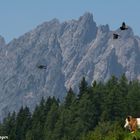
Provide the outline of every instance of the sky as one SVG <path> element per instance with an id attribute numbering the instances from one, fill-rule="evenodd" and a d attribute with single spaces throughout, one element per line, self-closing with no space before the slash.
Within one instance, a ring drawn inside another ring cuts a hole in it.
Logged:
<path id="1" fill-rule="evenodd" d="M 7 43 L 13 39 L 16 38 L 33 29 L 38 25 L 46 21 L 50 21 L 51 19 L 56 18 L 60 20 L 60 22 L 62 22 L 66 20 L 77 19 L 81 16 L 86 12 L 89 12 L 93 14 L 93 18 L 97 25 L 102 25 L 109 24 L 111 30 L 115 30 L 120 27 L 121 23 L 125 20 L 126 24 L 132 27 L 135 35 L 139 35 L 140 37 L 140 15 L 139 17 L 140 9 L 140 0 L 0 0 L 0 35 L 4 37 Z"/>

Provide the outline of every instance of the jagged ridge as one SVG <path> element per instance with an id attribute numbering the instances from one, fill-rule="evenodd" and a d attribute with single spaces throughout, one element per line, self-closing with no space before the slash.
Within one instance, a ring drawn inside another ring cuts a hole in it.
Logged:
<path id="1" fill-rule="evenodd" d="M 77 20 L 72 20 L 61 23 L 56 19 L 44 23 L 38 26 L 33 30 L 25 34 L 17 39 L 15 39 L 8 44 L 5 44 L 4 38 L 0 37 L 0 84 L 0 113 L 1 118 L 6 115 L 8 111 L 18 110 L 22 106 L 28 105 L 32 110 L 44 95 L 45 99 L 49 96 L 56 96 L 62 100 L 66 93 L 66 90 L 71 87 L 77 92 L 79 83 L 84 75 L 86 79 L 90 85 L 94 80 L 101 81 L 106 81 L 112 74 L 119 76 L 124 72 L 129 80 L 136 79 L 140 79 L 140 67 L 139 63 L 140 53 L 140 38 L 135 36 L 131 28 L 125 31 L 115 30 L 122 36 L 118 39 L 113 41 L 112 35 L 113 31 L 110 31 L 109 26 L 107 25 L 100 26 L 98 27 L 93 19 L 93 15 L 89 13 L 86 13 Z M 47 65 L 47 70 L 41 70 L 36 67 L 39 64 L 43 64 Z"/>

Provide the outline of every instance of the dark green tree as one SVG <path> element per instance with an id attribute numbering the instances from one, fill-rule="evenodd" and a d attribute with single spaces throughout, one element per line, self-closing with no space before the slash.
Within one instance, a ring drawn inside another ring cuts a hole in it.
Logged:
<path id="1" fill-rule="evenodd" d="M 80 99 L 85 92 L 86 92 L 88 87 L 88 83 L 86 82 L 85 77 L 83 77 L 80 83 L 79 88 L 79 92 L 78 96 Z"/>
<path id="2" fill-rule="evenodd" d="M 18 115 L 17 113 L 16 124 L 16 131 L 15 129 L 16 133 L 16 139 L 25 140 L 25 136 L 27 131 L 31 128 L 31 114 L 28 107 L 23 108 L 22 106 L 21 109 L 20 108 Z"/>
<path id="3" fill-rule="evenodd" d="M 48 113 L 45 124 L 44 129 L 44 131 L 45 139 L 48 140 L 46 139 L 53 140 L 53 131 L 55 127 L 55 125 L 59 117 L 59 109 L 58 111 L 59 108 L 58 103 L 56 103 L 54 102 L 51 107 L 50 111 Z"/>
<path id="4" fill-rule="evenodd" d="M 70 88 L 65 98 L 64 104 L 66 108 L 69 108 L 76 99 L 76 96 L 72 89 L 73 88 Z"/>
<path id="5" fill-rule="evenodd" d="M 139 81 L 136 80 L 132 82 L 131 83 L 129 86 L 129 89 L 127 97 L 127 110 L 128 108 L 127 113 L 128 114 L 136 117 L 139 116 L 140 116 L 140 111 L 139 113 L 140 107 L 140 85 Z M 131 115 L 130 113 L 131 111 Z"/>

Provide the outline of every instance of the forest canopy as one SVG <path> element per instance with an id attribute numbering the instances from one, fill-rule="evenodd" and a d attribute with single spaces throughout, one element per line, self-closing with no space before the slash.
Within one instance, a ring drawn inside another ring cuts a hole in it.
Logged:
<path id="1" fill-rule="evenodd" d="M 7 136 L 11 140 L 98 140 L 125 140 L 126 136 L 129 140 L 129 132 L 123 128 L 125 122 L 125 118 L 129 115 L 136 117 L 140 117 L 140 83 L 138 80 L 128 81 L 124 74 L 119 79 L 113 76 L 105 83 L 99 82 L 94 81 L 92 85 L 88 85 L 84 77 L 79 84 L 79 93 L 77 94 L 70 88 L 63 102 L 60 101 L 54 97 L 49 97 L 46 101 L 43 97 L 40 104 L 36 106 L 35 110 L 31 113 L 29 107 L 23 107 L 16 113 L 9 113 L 7 117 L 3 121 L 0 125 L 0 136 Z"/>

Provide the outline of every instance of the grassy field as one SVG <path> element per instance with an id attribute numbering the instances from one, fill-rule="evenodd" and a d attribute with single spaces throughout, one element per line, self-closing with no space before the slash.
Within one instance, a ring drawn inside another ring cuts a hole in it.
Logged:
<path id="1" fill-rule="evenodd" d="M 94 132 L 93 133 L 91 132 L 87 137 L 80 139 L 83 140 L 140 140 L 140 131 L 134 132 L 135 133 L 131 133 L 128 131 L 115 131 L 117 132 L 113 131 L 111 133 L 111 131 L 105 135 L 99 132 L 100 133 Z"/>
<path id="2" fill-rule="evenodd" d="M 131 133 L 127 134 L 124 140 L 140 140 L 140 131 L 133 133 Z"/>

